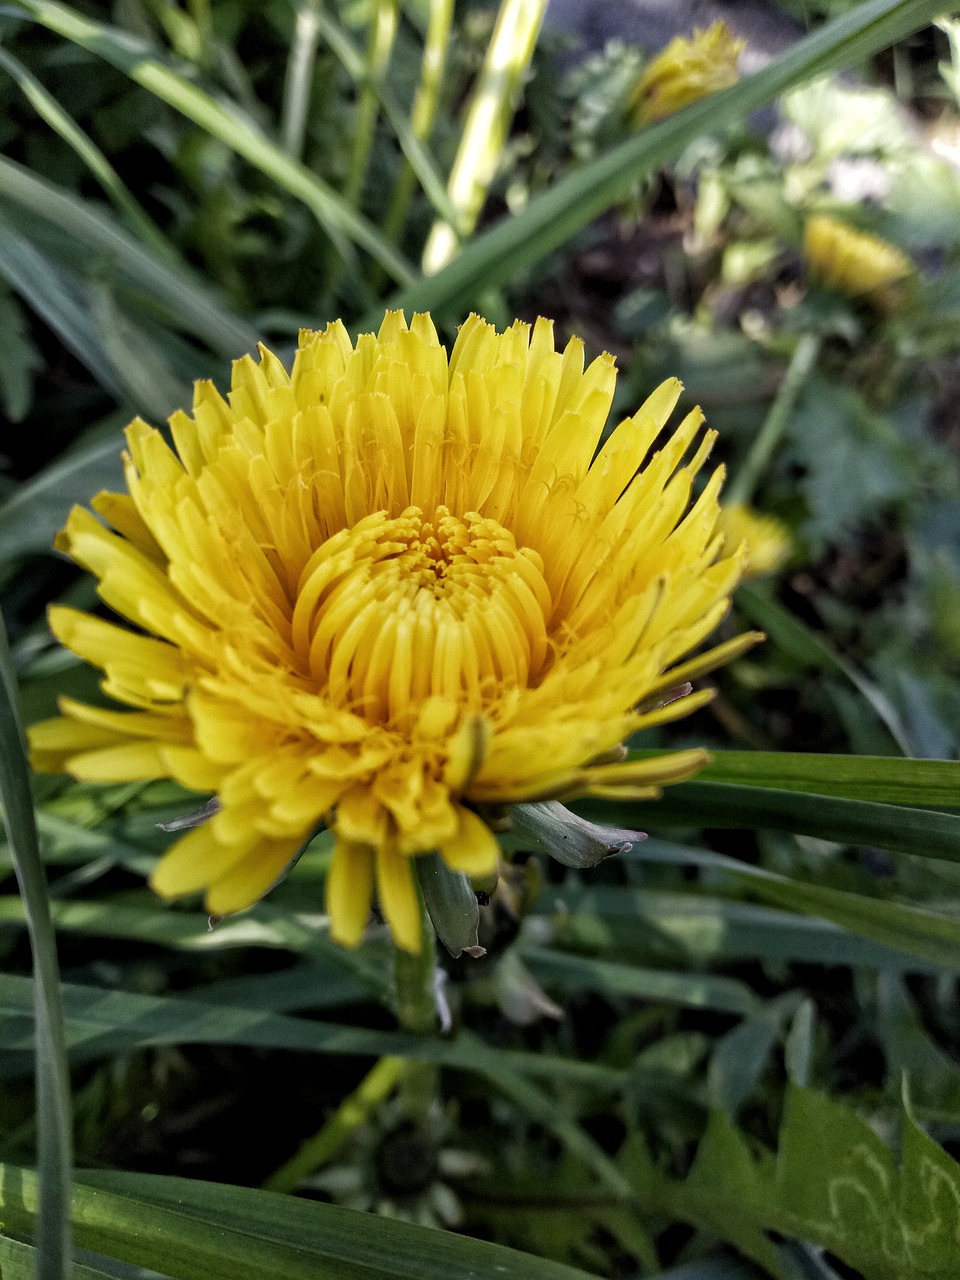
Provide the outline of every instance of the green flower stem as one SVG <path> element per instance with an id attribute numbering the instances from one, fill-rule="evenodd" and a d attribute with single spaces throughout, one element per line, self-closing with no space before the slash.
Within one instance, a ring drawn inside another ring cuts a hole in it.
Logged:
<path id="1" fill-rule="evenodd" d="M 726 505 L 748 504 L 763 473 L 769 465 L 778 446 L 802 388 L 814 368 L 820 349 L 820 339 L 818 335 L 808 333 L 801 336 L 794 351 L 782 383 L 766 417 L 750 448 L 740 469 L 725 490 L 724 501 Z"/>
<path id="2" fill-rule="evenodd" d="M 416 955 L 395 947 L 394 954 L 395 1007 L 398 1022 L 402 1029 L 417 1035 L 430 1035 L 436 1030 L 437 1022 L 436 1000 L 435 996 L 436 946 L 434 930 L 425 906 L 419 882 L 415 880 L 415 885 L 421 917 L 421 949 Z"/>
<path id="3" fill-rule="evenodd" d="M 436 941 L 433 926 L 426 909 L 419 882 L 415 879 L 421 922 L 421 949 L 416 955 L 394 948 L 395 1009 L 400 1028 L 417 1035 L 429 1036 L 437 1030 L 437 1015 L 435 985 L 436 963 Z M 401 1083 L 402 1096 L 407 1114 L 416 1123 L 424 1120 L 437 1093 L 438 1069 L 434 1063 L 408 1061 Z"/>
<path id="4" fill-rule="evenodd" d="M 426 142 L 431 132 L 436 112 L 446 59 L 453 14 L 453 0 L 431 0 L 430 17 L 424 45 L 419 82 L 411 109 L 410 124 L 412 135 L 421 142 Z M 405 160 L 395 187 L 383 226 L 385 238 L 392 244 L 398 243 L 404 227 L 416 183 L 416 174 L 409 160 Z"/>
<path id="5" fill-rule="evenodd" d="M 281 140 L 284 150 L 297 160 L 302 159 L 311 91 L 319 39 L 318 0 L 306 0 L 296 11 L 295 26 L 287 63 L 282 106 Z"/>
<path id="6" fill-rule="evenodd" d="M 390 1096 L 405 1073 L 408 1064 L 401 1058 L 387 1056 L 380 1059 L 313 1137 L 306 1140 L 290 1160 L 280 1167 L 264 1184 L 265 1189 L 282 1193 L 292 1193 L 300 1183 L 326 1164 L 340 1151 L 353 1132 L 366 1123 L 374 1111 Z"/>

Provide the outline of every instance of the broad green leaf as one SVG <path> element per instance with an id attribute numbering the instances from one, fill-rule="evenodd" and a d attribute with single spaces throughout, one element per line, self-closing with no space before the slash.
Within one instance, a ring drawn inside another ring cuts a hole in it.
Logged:
<path id="1" fill-rule="evenodd" d="M 470 1037 L 442 1040 L 388 1031 L 376 1031 L 264 1012 L 257 1009 L 205 1003 L 198 995 L 193 999 L 149 996 L 64 983 L 62 987 L 66 1040 L 72 1058 L 87 1060 L 148 1045 L 175 1044 L 229 1044 L 333 1055 L 408 1057 L 470 1072 L 494 1073 L 502 1068 L 519 1074 L 577 1081 L 599 1088 L 619 1089 L 624 1077 L 618 1070 L 575 1059 L 520 1051 L 491 1049 Z M 35 1047 L 31 1019 L 33 984 L 28 978 L 0 974 L 0 1046 L 3 1050 L 3 1066 L 12 1071 Z"/>
<path id="2" fill-rule="evenodd" d="M 504 219 L 467 246 L 442 271 L 403 290 L 389 304 L 407 310 L 430 310 L 436 313 L 462 312 L 487 292 L 513 280 L 519 271 L 542 259 L 618 201 L 639 180 L 674 158 L 689 142 L 772 101 L 792 85 L 863 60 L 928 23 L 942 11 L 942 0 L 869 0 L 812 33 L 761 70 L 720 93 L 709 96 L 644 131 L 553 184 L 518 215 Z M 379 325 L 379 317 L 371 313 L 357 328 L 364 329 Z"/>
<path id="3" fill-rule="evenodd" d="M 69 1280 L 71 1247 L 68 1207 L 72 1152 L 70 1087 L 60 997 L 56 942 L 50 918 L 45 875 L 38 845 L 22 727 L 20 723 L 14 674 L 7 645 L 5 628 L 0 618 L 0 795 L 4 822 L 27 915 L 35 980 L 24 980 L 30 989 L 27 1007 L 35 1031 L 34 1042 L 38 1123 L 39 1182 L 37 1280 Z"/>
<path id="4" fill-rule="evenodd" d="M 24 0 L 23 7 L 45 27 L 99 56 L 226 145 L 308 207 L 347 261 L 352 258 L 351 241 L 368 251 L 393 279 L 404 284 L 412 278 L 412 271 L 399 252 L 381 236 L 373 224 L 355 211 L 340 195 L 270 139 L 238 108 L 225 105 L 174 70 L 148 45 L 120 29 L 96 23 L 70 7 L 48 0 Z"/>
<path id="5" fill-rule="evenodd" d="M 689 1177 L 684 1182 L 664 1174 L 638 1155 L 635 1179 L 641 1204 L 664 1216 L 704 1227 L 737 1246 L 782 1278 L 786 1273 L 776 1256 L 762 1250 L 770 1231 L 816 1243 L 871 1280 L 951 1280 L 956 1276 L 960 1227 L 960 1166 L 905 1115 L 900 1161 L 865 1120 L 847 1106 L 793 1083 L 787 1085 L 786 1104 L 776 1157 L 762 1149 L 757 1156 L 724 1112 L 714 1112 Z"/>
<path id="6" fill-rule="evenodd" d="M 783 752 L 712 751 L 710 762 L 697 777 L 703 780 L 807 792 L 896 805 L 954 808 L 960 809 L 960 762 L 949 761 Z"/>
<path id="7" fill-rule="evenodd" d="M 241 320 L 224 309 L 207 285 L 187 271 L 174 269 L 138 242 L 106 212 L 7 159 L 0 156 L 0 205 L 15 209 L 23 219 L 39 219 L 61 230 L 71 243 L 73 261 L 84 261 L 91 255 L 106 270 L 113 271 L 163 304 L 171 323 L 202 340 L 211 349 L 230 359 L 254 348 L 259 336 Z"/>
<path id="8" fill-rule="evenodd" d="M 78 1243 L 97 1252 L 158 1270 L 182 1280 L 461 1280 L 468 1276 L 495 1276 L 504 1280 L 588 1280 L 584 1272 L 482 1241 L 372 1215 L 259 1190 L 139 1174 L 88 1172 L 79 1177 L 73 1193 L 72 1216 Z M 0 1166 L 0 1210 L 6 1226 L 29 1232 L 36 1227 L 36 1180 L 30 1171 Z"/>

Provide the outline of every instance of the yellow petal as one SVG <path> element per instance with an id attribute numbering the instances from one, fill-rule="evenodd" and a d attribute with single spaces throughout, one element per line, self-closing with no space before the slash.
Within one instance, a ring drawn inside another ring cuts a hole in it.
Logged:
<path id="1" fill-rule="evenodd" d="M 396 945 L 402 949 L 412 953 L 419 953 L 422 944 L 420 904 L 413 880 L 413 870 L 410 858 L 399 854 L 388 844 L 383 844 L 376 851 L 376 873 L 378 900 Z"/>
<path id="2" fill-rule="evenodd" d="M 239 912 L 251 906 L 269 891 L 295 856 L 305 837 L 282 840 L 264 840 L 253 850 L 230 868 L 225 874 L 210 885 L 205 896 L 206 909 L 213 915 L 222 916 Z"/>
<path id="3" fill-rule="evenodd" d="M 500 852 L 498 842 L 489 828 L 478 815 L 463 806 L 458 806 L 459 823 L 456 835 L 440 844 L 439 851 L 448 866 L 471 877 L 483 877 L 495 873 L 498 864 Z"/>
<path id="4" fill-rule="evenodd" d="M 326 906 L 330 919 L 331 937 L 341 945 L 353 947 L 359 943 L 369 918 L 373 887 L 374 865 L 374 849 L 370 846 L 339 838 L 335 843 L 332 862 L 326 883 Z"/>

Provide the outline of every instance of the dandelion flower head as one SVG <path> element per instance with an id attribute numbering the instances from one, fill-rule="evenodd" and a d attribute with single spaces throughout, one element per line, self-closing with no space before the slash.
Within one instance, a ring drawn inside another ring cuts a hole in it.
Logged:
<path id="1" fill-rule="evenodd" d="M 718 21 L 706 29 L 696 29 L 691 37 L 676 37 L 649 63 L 640 76 L 630 95 L 629 110 L 634 125 L 640 127 L 665 118 L 706 96 L 736 83 L 739 77 L 738 62 L 746 42 L 735 37 L 724 22 Z"/>
<path id="2" fill-rule="evenodd" d="M 291 372 L 268 350 L 237 360 L 226 399 L 208 381 L 196 384 L 193 412 L 170 418 L 173 445 L 140 419 L 127 428 L 126 494 L 103 493 L 71 514 L 57 545 L 96 576 L 102 601 L 136 629 L 64 606 L 51 609 L 50 626 L 63 644 L 104 671 L 103 691 L 128 710 L 109 710 L 63 699 L 60 718 L 33 727 L 35 765 L 95 781 L 167 778 L 220 799 L 215 816 L 183 834 L 157 865 L 151 884 L 164 897 L 205 890 L 208 909 L 218 915 L 243 909 L 263 895 L 322 822 L 336 835 L 327 893 L 333 937 L 353 946 L 367 924 L 374 888 L 396 944 L 416 952 L 421 937 L 413 857 L 437 850 L 449 867 L 475 877 L 495 871 L 499 846 L 482 816 L 492 806 L 584 794 L 640 798 L 696 771 L 706 757 L 695 751 L 629 762 L 615 754 L 626 736 L 701 706 L 706 692 L 669 700 L 669 692 L 740 651 L 739 639 L 684 661 L 721 620 L 740 571 L 740 552 L 726 554 L 717 531 L 719 469 L 691 504 L 692 485 L 714 442 L 696 409 L 652 452 L 682 389 L 669 380 L 601 443 L 616 381 L 613 359 L 605 354 L 586 367 L 579 339 L 557 352 L 549 321 L 497 331 L 474 315 L 462 326 L 449 357 L 428 316 L 389 313 L 380 330 L 353 343 L 341 322 L 302 334 Z"/>

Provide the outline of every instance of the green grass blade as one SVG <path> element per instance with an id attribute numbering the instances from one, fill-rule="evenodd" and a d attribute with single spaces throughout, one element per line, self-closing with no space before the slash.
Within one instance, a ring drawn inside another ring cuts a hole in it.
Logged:
<path id="1" fill-rule="evenodd" d="M 31 1245 L 0 1236 L 0 1275 L 5 1280 L 34 1280 L 37 1274 L 37 1250 Z M 98 1267 L 74 1262 L 70 1280 L 117 1280 L 119 1272 L 114 1268 L 103 1270 Z M 130 1272 L 131 1280 L 135 1280 Z"/>
<path id="2" fill-rule="evenodd" d="M 798 881 L 751 864 L 710 851 L 651 840 L 635 847 L 627 856 L 633 861 L 693 865 L 733 877 L 738 887 L 780 907 L 823 918 L 864 938 L 937 965 L 960 969 L 960 919 L 935 912 L 920 906 L 838 889 L 829 886 Z"/>
<path id="3" fill-rule="evenodd" d="M 69 1197 L 72 1151 L 70 1089 L 61 1006 L 56 942 L 50 918 L 45 877 L 33 815 L 33 804 L 17 701 L 16 684 L 4 628 L 0 620 L 0 794 L 6 831 L 25 907 L 33 957 L 35 980 L 30 983 L 35 1038 L 40 1185 L 38 1212 L 37 1280 L 69 1280 L 71 1263 Z"/>
<path id="4" fill-rule="evenodd" d="M 151 220 L 123 182 L 105 155 L 32 73 L 6 49 L 0 48 L 0 65 L 15 81 L 38 114 L 77 154 L 95 177 L 131 230 L 158 256 L 172 262 L 179 261 L 176 251 Z"/>
<path id="5" fill-rule="evenodd" d="M 645 828 L 668 825 L 738 828 L 763 828 L 813 836 L 841 843 L 874 846 L 894 852 L 960 862 L 960 816 L 935 811 L 777 788 L 696 780 L 669 787 L 662 799 L 637 806 L 592 801 L 576 807 L 592 820 L 615 825 Z"/>
<path id="6" fill-rule="evenodd" d="M 605 939 L 622 954 L 644 954 L 672 963 L 683 961 L 707 964 L 751 959 L 819 965 L 840 965 L 914 972 L 943 972 L 943 965 L 861 937 L 826 920 L 750 903 L 692 893 L 685 894 L 617 886 L 551 888 L 549 908 L 561 903 L 570 912 L 563 935 L 577 940 L 582 935 L 587 945 L 596 945 L 597 923 L 602 925 Z M 695 861 L 686 850 L 684 861 Z"/>
<path id="7" fill-rule="evenodd" d="M 842 675 L 864 697 L 903 754 L 909 756 L 914 754 L 909 734 L 899 714 L 886 694 L 851 662 L 836 650 L 825 635 L 819 634 L 804 624 L 765 592 L 747 584 L 738 590 L 736 598 L 738 607 L 755 623 L 766 631 L 771 641 L 798 661 L 814 668 Z"/>
<path id="8" fill-rule="evenodd" d="M 145 1175 L 86 1172 L 73 1193 L 73 1216 L 78 1240 L 84 1247 L 187 1280 L 366 1280 L 460 1280 L 467 1276 L 496 1276 L 500 1280 L 588 1280 L 586 1273 L 551 1261 L 460 1235 L 273 1193 L 204 1182 Z M 0 1166 L 0 1207 L 5 1224 L 18 1231 L 30 1231 L 36 1223 L 36 1182 L 30 1171 Z"/>
<path id="9" fill-rule="evenodd" d="M 534 198 L 521 214 L 504 219 L 470 244 L 443 270 L 395 295 L 389 306 L 440 313 L 462 312 L 485 292 L 508 283 L 520 271 L 545 257 L 622 197 L 636 181 L 671 160 L 690 141 L 775 99 L 787 88 L 806 79 L 852 65 L 917 30 L 942 12 L 942 0 L 869 0 L 809 35 L 759 72 L 649 128 L 551 186 L 549 190 Z M 357 328 L 377 328 L 380 316 L 371 313 Z"/>
<path id="10" fill-rule="evenodd" d="M 960 762 L 879 757 L 785 752 L 712 751 L 711 761 L 697 777 L 702 780 L 807 792 L 896 805 L 960 808 Z"/>
<path id="11" fill-rule="evenodd" d="M 89 1060 L 148 1045 L 201 1043 L 227 1044 L 342 1056 L 398 1056 L 472 1072 L 495 1072 L 502 1067 L 520 1074 L 578 1081 L 596 1088 L 618 1089 L 623 1082 L 622 1072 L 588 1062 L 542 1054 L 491 1049 L 475 1041 L 437 1040 L 395 1032 L 371 1030 L 212 1003 L 199 999 L 147 996 L 66 983 L 62 985 L 67 1043 L 72 1058 Z M 35 1044 L 29 1017 L 34 984 L 26 978 L 0 973 L 0 1045 L 4 1050 L 3 1068 L 12 1071 Z"/>
<path id="12" fill-rule="evenodd" d="M 73 502 L 86 502 L 97 489 L 120 485 L 122 477 L 120 428 L 127 415 L 118 415 L 116 435 L 105 440 L 100 438 L 59 460 L 16 489 L 0 507 L 0 564 L 24 555 L 49 552 L 54 536 L 63 525 Z"/>
<path id="13" fill-rule="evenodd" d="M 542 982 L 575 990 L 587 990 L 606 997 L 628 998 L 743 1015 L 755 1012 L 759 1002 L 746 984 L 735 979 L 708 974 L 687 974 L 610 962 L 544 948 L 524 946 L 521 950 L 522 959 Z"/>
<path id="14" fill-rule="evenodd" d="M 177 327 L 202 339 L 213 350 L 229 359 L 254 348 L 259 336 L 237 317 L 230 314 L 213 298 L 209 289 L 186 271 L 173 269 L 140 244 L 104 212 L 4 157 L 0 157 L 0 204 L 11 205 L 32 219 L 39 218 L 63 231 L 75 245 L 73 256 L 81 262 L 93 254 L 96 261 L 114 270 L 163 304 Z"/>
<path id="15" fill-rule="evenodd" d="M 24 0 L 24 8 L 43 26 L 99 56 L 223 143 L 309 208 L 348 263 L 353 257 L 351 242 L 365 249 L 393 279 L 403 284 L 412 279 L 412 268 L 368 220 L 362 217 L 341 196 L 270 139 L 241 111 L 218 101 L 166 64 L 150 46 L 132 37 L 128 33 L 94 22 L 75 10 L 51 0 Z"/>
<path id="16" fill-rule="evenodd" d="M 52 262 L 0 216 L 0 273 L 27 304 L 50 328 L 103 388 L 120 398 L 120 387 L 110 360 L 96 331 L 88 301 L 78 287 L 74 274 Z"/>

